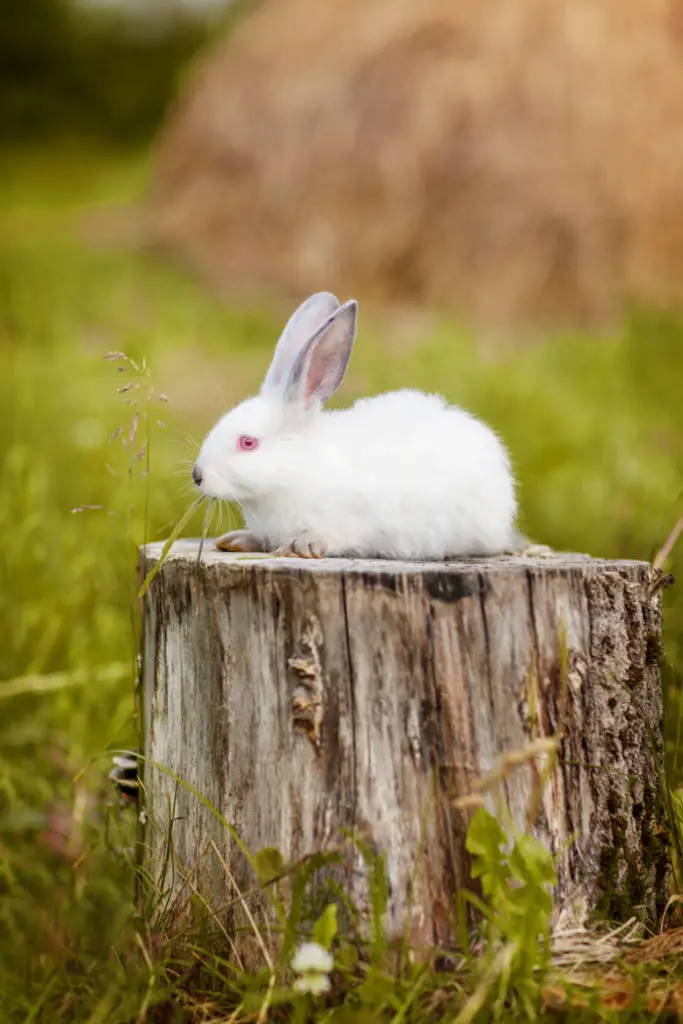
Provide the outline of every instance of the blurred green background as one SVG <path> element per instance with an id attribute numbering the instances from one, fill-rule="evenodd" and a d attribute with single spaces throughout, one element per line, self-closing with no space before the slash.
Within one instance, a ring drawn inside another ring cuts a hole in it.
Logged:
<path id="1" fill-rule="evenodd" d="M 151 985 L 149 972 L 130 970 L 126 951 L 135 920 L 130 855 L 135 815 L 120 811 L 106 781 L 109 749 L 137 745 L 134 680 L 137 645 L 136 543 L 166 536 L 187 506 L 193 447 L 222 410 L 257 386 L 288 308 L 271 303 L 228 304 L 182 269 L 131 242 L 132 204 L 145 193 L 150 140 L 194 53 L 237 20 L 233 10 L 209 21 L 189 7 L 165 11 L 163 23 L 133 21 L 115 5 L 80 9 L 64 0 L 1 0 L 0 107 L 0 525 L 0 1020 L 128 1020 Z M 407 325 L 400 313 L 375 306 L 362 314 L 359 342 L 341 400 L 405 384 L 440 391 L 487 419 L 508 441 L 519 476 L 523 527 L 538 542 L 612 558 L 653 558 L 683 511 L 683 321 L 660 310 L 628 311 L 618 329 L 598 335 L 566 332 L 523 343 L 480 337 L 435 310 L 421 310 Z M 675 669 L 683 667 L 683 602 L 680 587 L 666 591 L 666 652 Z M 102 358 L 111 351 L 124 352 L 138 367 Z M 665 568 L 683 571 L 682 543 Z M 680 782 L 672 766 L 668 785 Z"/>

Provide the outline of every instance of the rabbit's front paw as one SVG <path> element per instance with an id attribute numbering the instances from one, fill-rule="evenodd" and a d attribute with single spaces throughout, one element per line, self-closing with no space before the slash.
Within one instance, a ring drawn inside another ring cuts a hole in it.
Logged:
<path id="1" fill-rule="evenodd" d="M 231 531 L 219 537 L 216 541 L 216 548 L 222 551 L 248 553 L 263 552 L 264 548 L 262 540 L 246 529 Z"/>
<path id="2" fill-rule="evenodd" d="M 501 553 L 504 555 L 527 558 L 551 558 L 555 557 L 555 552 L 549 545 L 536 544 L 529 541 L 518 545 L 512 545 Z"/>
<path id="3" fill-rule="evenodd" d="M 522 557 L 533 558 L 551 558 L 555 557 L 555 552 L 549 545 L 531 543 L 520 553 Z"/>
<path id="4" fill-rule="evenodd" d="M 308 558 L 322 558 L 325 554 L 325 547 L 321 542 L 311 538 L 305 537 L 295 538 L 290 541 L 279 546 L 275 551 L 275 555 L 280 556 Z"/>

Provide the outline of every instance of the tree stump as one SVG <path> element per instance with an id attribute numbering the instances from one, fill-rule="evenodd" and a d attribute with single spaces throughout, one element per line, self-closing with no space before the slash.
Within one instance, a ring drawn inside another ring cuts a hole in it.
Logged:
<path id="1" fill-rule="evenodd" d="M 331 559 L 311 560 L 225 554 L 207 544 L 199 564 L 197 541 L 179 541 L 160 569 L 146 596 L 144 642 L 146 842 L 152 872 L 160 883 L 194 891 L 218 913 L 255 885 L 254 873 L 230 829 L 206 805 L 220 813 L 251 853 L 276 846 L 288 862 L 339 845 L 344 829 L 365 836 L 386 859 L 390 893 L 388 931 L 398 936 L 409 921 L 409 937 L 416 945 L 451 944 L 456 890 L 471 883 L 465 833 L 476 798 L 495 804 L 497 787 L 480 782 L 492 773 L 517 828 L 524 828 L 533 805 L 531 829 L 559 859 L 555 912 L 567 911 L 575 920 L 594 910 L 616 919 L 661 905 L 666 883 L 667 856 L 660 782 L 662 766 L 662 701 L 660 687 L 661 598 L 658 574 L 645 562 L 599 560 L 576 554 L 425 563 Z M 349 846 L 343 874 L 351 898 L 362 902 L 367 892 L 358 853 Z M 149 545 L 141 558 L 145 573 L 158 561 L 162 545 Z M 554 761 L 548 752 L 553 736 L 559 743 Z M 175 899 L 178 914 L 189 900 Z"/>

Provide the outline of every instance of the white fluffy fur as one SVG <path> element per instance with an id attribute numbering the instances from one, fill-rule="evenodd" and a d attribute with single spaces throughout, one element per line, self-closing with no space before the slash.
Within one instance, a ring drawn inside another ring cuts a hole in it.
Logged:
<path id="1" fill-rule="evenodd" d="M 265 387 L 260 395 L 242 403 L 220 420 L 206 438 L 196 464 L 202 475 L 202 489 L 208 496 L 241 502 L 248 528 L 268 551 L 295 541 L 312 542 L 329 555 L 429 560 L 461 555 L 491 555 L 508 549 L 514 542 L 515 487 L 506 450 L 493 431 L 475 417 L 437 397 L 408 389 L 361 400 L 342 411 L 323 411 L 314 391 L 285 399 L 282 388 Z M 245 433 L 259 439 L 258 451 L 238 451 L 237 438 Z M 355 330 L 355 303 L 352 324 L 346 333 L 333 326 L 350 352 Z M 337 310 L 341 322 L 349 303 Z"/>

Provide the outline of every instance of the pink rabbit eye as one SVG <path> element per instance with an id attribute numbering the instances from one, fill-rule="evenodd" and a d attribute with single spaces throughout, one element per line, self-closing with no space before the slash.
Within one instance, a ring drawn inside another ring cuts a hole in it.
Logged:
<path id="1" fill-rule="evenodd" d="M 237 442 L 237 449 L 241 451 L 252 451 L 258 448 L 259 442 L 257 438 L 249 435 L 239 435 Z"/>

